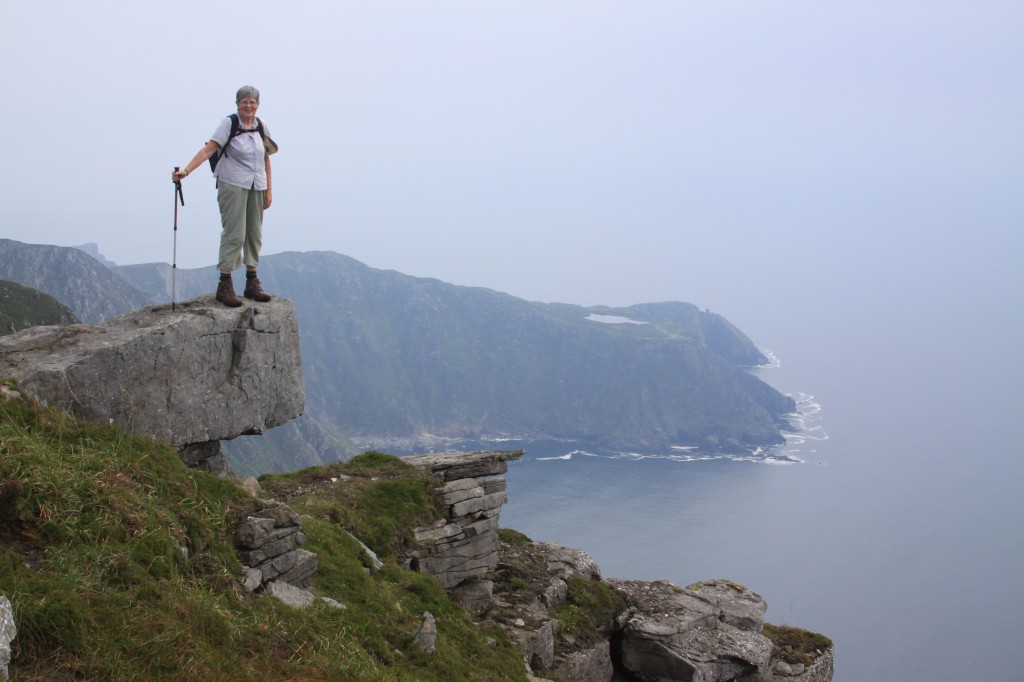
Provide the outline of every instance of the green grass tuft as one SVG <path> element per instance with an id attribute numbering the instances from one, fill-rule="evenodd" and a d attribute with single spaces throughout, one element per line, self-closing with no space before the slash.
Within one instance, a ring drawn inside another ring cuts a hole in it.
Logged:
<path id="1" fill-rule="evenodd" d="M 808 666 L 818 658 L 818 652 L 824 652 L 833 646 L 832 642 L 827 636 L 790 626 L 777 626 L 765 622 L 762 632 L 775 644 L 777 656 L 788 663 L 799 663 Z"/>
<path id="2" fill-rule="evenodd" d="M 533 542 L 528 536 L 516 530 L 504 528 L 498 528 L 498 533 L 500 541 L 509 545 L 519 547 L 525 546 Z"/>
<path id="3" fill-rule="evenodd" d="M 614 619 L 628 609 L 625 599 L 620 592 L 602 581 L 588 579 L 576 576 L 568 579 L 568 595 L 567 602 L 555 610 L 555 616 L 559 621 L 563 632 L 578 638 L 582 641 L 590 639 L 596 641 L 597 634 L 606 634 L 612 630 Z"/>

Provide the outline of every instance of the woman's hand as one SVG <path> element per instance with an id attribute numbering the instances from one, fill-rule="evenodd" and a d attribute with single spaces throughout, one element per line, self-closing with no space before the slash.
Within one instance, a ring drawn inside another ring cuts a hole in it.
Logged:
<path id="1" fill-rule="evenodd" d="M 204 146 L 186 166 L 184 170 L 176 170 L 172 172 L 172 182 L 178 182 L 191 173 L 187 169 L 190 165 L 193 170 L 199 167 L 205 160 L 206 162 L 220 146 L 216 141 L 210 140 Z"/>
<path id="2" fill-rule="evenodd" d="M 263 205 L 264 210 L 268 209 L 271 205 L 272 201 L 272 191 L 269 187 L 264 194 L 264 207 Z"/>

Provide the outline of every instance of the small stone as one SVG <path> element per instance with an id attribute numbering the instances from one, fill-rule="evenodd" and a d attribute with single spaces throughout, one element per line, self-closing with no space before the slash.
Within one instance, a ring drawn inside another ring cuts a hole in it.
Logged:
<path id="1" fill-rule="evenodd" d="M 437 635 L 436 622 L 433 615 L 429 612 L 424 612 L 422 621 L 414 637 L 414 639 L 424 651 L 430 652 L 434 651 Z"/>
<path id="2" fill-rule="evenodd" d="M 798 663 L 794 664 L 790 664 L 780 660 L 775 666 L 774 670 L 779 675 L 787 677 L 795 677 L 801 675 L 805 669 L 805 665 Z"/>
<path id="3" fill-rule="evenodd" d="M 343 610 L 347 609 L 347 606 L 331 598 L 323 596 L 319 598 L 330 606 L 336 609 Z"/>
<path id="4" fill-rule="evenodd" d="M 493 582 L 488 580 L 470 580 L 459 585 L 451 590 L 449 594 L 452 600 L 466 608 L 474 616 L 481 616 L 492 607 Z"/>
<path id="5" fill-rule="evenodd" d="M 249 567 L 243 567 L 241 575 L 241 581 L 244 588 L 251 593 L 258 589 L 262 583 L 263 574 L 260 570 Z"/>
<path id="6" fill-rule="evenodd" d="M 251 496 L 258 499 L 261 495 L 261 487 L 258 481 L 255 477 L 248 476 L 237 479 L 237 483 Z"/>
<path id="7" fill-rule="evenodd" d="M 314 595 L 310 592 L 287 583 L 275 580 L 267 584 L 266 589 L 267 593 L 285 604 L 299 609 L 303 609 L 313 604 L 315 600 Z"/>

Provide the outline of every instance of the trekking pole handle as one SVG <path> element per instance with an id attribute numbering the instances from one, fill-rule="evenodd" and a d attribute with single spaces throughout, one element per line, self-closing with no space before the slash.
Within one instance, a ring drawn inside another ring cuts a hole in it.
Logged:
<path id="1" fill-rule="evenodd" d="M 176 180 L 175 181 L 176 192 L 177 198 L 180 202 L 181 206 L 185 205 L 184 201 L 183 196 L 182 188 L 180 179 Z M 179 171 L 179 167 L 175 166 L 174 169 L 175 173 Z"/>

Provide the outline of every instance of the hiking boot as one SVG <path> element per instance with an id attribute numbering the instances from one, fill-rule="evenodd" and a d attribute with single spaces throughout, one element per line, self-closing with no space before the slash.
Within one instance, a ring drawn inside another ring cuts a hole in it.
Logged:
<path id="1" fill-rule="evenodd" d="M 229 307 L 238 307 L 243 305 L 243 301 L 235 294 L 232 281 L 230 279 L 218 282 L 217 292 L 215 296 L 216 300 Z"/>
<path id="2" fill-rule="evenodd" d="M 244 297 L 259 302 L 268 302 L 271 300 L 271 296 L 265 292 L 263 290 L 257 277 L 247 277 L 246 282 L 246 286 L 243 293 Z"/>

